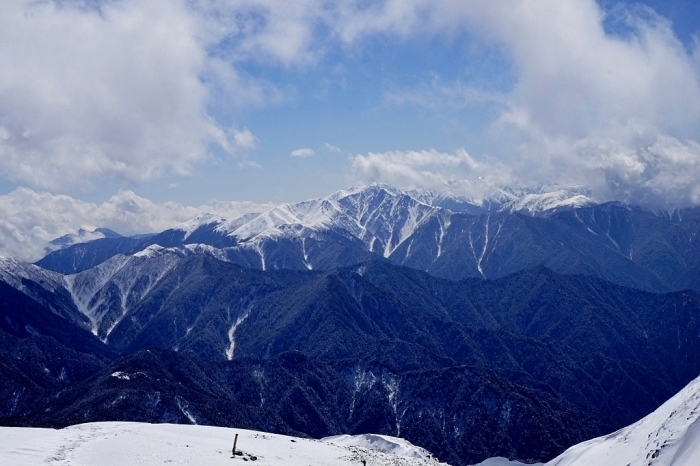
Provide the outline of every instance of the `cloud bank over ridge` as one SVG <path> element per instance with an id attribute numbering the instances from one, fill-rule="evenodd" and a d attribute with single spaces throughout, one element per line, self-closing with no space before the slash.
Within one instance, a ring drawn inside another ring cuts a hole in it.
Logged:
<path id="1" fill-rule="evenodd" d="M 245 213 L 254 212 L 262 212 L 272 208 L 273 204 L 257 204 L 249 202 L 219 202 L 215 201 L 199 206 L 188 206 L 173 202 L 156 203 L 129 191 L 120 191 L 105 202 L 99 203 L 86 202 L 66 195 L 56 195 L 25 188 L 19 188 L 0 197 L 0 254 L 23 260 L 34 261 L 43 257 L 48 242 L 63 235 L 76 233 L 79 228 L 91 231 L 99 227 L 105 227 L 127 236 L 137 234 L 162 231 L 206 212 L 225 218 L 233 218 Z"/>
<path id="2" fill-rule="evenodd" d="M 494 146 L 493 153 L 500 162 L 495 166 L 480 165 L 473 175 L 478 176 L 500 172 L 502 176 L 524 184 L 546 180 L 589 184 L 601 199 L 616 199 L 651 207 L 681 207 L 700 204 L 700 146 L 697 141 L 700 133 L 700 53 L 697 44 L 690 52 L 679 42 L 667 21 L 645 7 L 620 7 L 606 14 L 593 0 L 551 1 L 496 1 L 490 2 L 442 2 L 438 5 L 422 4 L 427 19 L 422 27 L 433 31 L 466 29 L 482 41 L 496 46 L 511 60 L 516 79 L 514 87 L 499 98 L 500 115 L 491 127 L 492 137 L 503 142 Z M 352 163 L 358 175 L 389 180 L 398 173 L 401 158 L 406 169 L 415 165 L 409 152 L 400 157 L 398 153 L 357 155 Z M 401 97 L 405 102 L 428 106 L 446 96 L 455 101 L 455 91 L 444 87 Z M 606 20 L 624 25 L 624 34 L 606 31 Z M 421 180 L 412 176 L 414 183 L 429 184 L 435 176 L 425 172 Z M 393 17 L 397 33 L 406 19 L 387 12 L 387 18 Z M 471 95 L 488 95 L 472 89 L 467 89 Z"/>

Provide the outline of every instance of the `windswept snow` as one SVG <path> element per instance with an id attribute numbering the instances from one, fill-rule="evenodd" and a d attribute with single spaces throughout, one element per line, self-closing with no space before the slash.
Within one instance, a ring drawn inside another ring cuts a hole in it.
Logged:
<path id="1" fill-rule="evenodd" d="M 33 466 L 38 464 L 82 466 L 117 466 L 135 464 L 150 466 L 167 464 L 190 465 L 218 465 L 243 463 L 264 466 L 276 465 L 303 466 L 345 466 L 362 464 L 363 459 L 367 466 L 436 466 L 441 464 L 425 450 L 414 446 L 404 440 L 390 437 L 370 435 L 319 440 L 306 439 L 241 429 L 190 425 L 151 424 L 120 422 L 80 424 L 59 430 L 31 428 L 0 427 L 0 464 L 19 466 Z M 231 458 L 234 435 L 238 434 L 236 449 L 241 455 Z"/>

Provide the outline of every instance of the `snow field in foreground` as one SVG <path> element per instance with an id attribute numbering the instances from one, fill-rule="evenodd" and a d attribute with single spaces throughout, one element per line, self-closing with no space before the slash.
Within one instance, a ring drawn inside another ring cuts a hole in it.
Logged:
<path id="1" fill-rule="evenodd" d="M 60 430 L 32 428 L 0 427 L 0 464 L 17 466 L 45 464 L 59 466 L 177 465 L 267 465 L 312 466 L 360 465 L 364 459 L 367 466 L 443 466 L 427 452 L 402 439 L 383 436 L 382 448 L 398 452 L 403 456 L 371 450 L 358 445 L 371 445 L 371 436 L 344 436 L 344 446 L 325 441 L 299 438 L 240 429 L 205 426 L 119 422 L 102 422 L 77 425 Z M 236 449 L 244 454 L 233 459 L 231 452 L 235 433 L 239 435 Z"/>

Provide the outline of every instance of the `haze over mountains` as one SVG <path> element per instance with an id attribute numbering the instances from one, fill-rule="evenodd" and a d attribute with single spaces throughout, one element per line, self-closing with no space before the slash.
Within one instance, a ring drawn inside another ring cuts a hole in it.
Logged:
<path id="1" fill-rule="evenodd" d="M 470 464 L 495 455 L 526 461 L 548 461 L 571 445 L 618 429 L 647 415 L 700 373 L 700 209 L 655 213 L 618 203 L 596 204 L 582 188 L 502 190 L 481 203 L 446 192 L 404 192 L 381 184 L 227 220 L 205 214 L 164 232 L 131 238 L 98 231 L 106 237 L 63 246 L 34 264 L 7 258 L 0 260 L 0 338 L 3 405 L 0 420 L 4 425 L 61 426 L 84 422 L 118 420 L 215 424 L 314 437 L 343 434 L 377 433 L 403 437 L 452 464 Z"/>

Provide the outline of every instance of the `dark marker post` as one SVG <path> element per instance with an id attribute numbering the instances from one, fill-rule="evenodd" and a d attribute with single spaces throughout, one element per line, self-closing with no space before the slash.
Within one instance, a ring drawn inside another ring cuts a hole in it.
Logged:
<path id="1" fill-rule="evenodd" d="M 232 453 L 232 457 L 236 458 L 235 457 L 236 451 L 236 446 L 238 435 L 236 432 L 233 444 Z"/>

